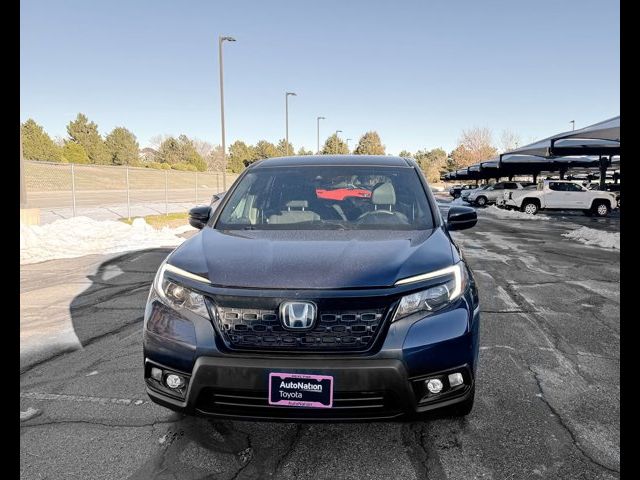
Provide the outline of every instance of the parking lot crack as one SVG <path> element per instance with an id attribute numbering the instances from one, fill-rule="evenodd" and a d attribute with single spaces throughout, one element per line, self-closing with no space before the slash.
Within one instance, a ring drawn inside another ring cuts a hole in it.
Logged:
<path id="1" fill-rule="evenodd" d="M 157 420 L 152 422 L 140 423 L 131 422 L 123 423 L 108 423 L 91 420 L 51 420 L 53 421 L 37 422 L 32 422 L 21 425 L 21 428 L 29 428 L 65 424 L 72 425 L 76 424 L 81 425 L 83 424 L 88 425 L 100 426 L 114 428 L 138 428 L 153 427 L 159 425 L 176 423 L 176 420 Z"/>
<path id="2" fill-rule="evenodd" d="M 572 443 L 575 447 L 588 461 L 613 474 L 620 474 L 619 470 L 614 469 L 602 463 L 596 459 L 585 450 L 580 443 L 576 435 L 565 421 L 561 412 L 554 407 L 547 399 L 545 396 L 541 381 L 536 371 L 531 366 L 527 364 L 527 368 L 531 373 L 535 381 L 540 394 L 539 397 L 551 412 L 560 425 L 568 434 L 571 439 Z"/>
<path id="3" fill-rule="evenodd" d="M 302 437 L 304 433 L 303 430 L 305 430 L 302 424 L 296 424 L 295 429 L 292 435 L 288 437 L 287 445 L 284 452 L 277 461 L 270 475 L 273 478 L 278 478 L 280 471 L 281 467 L 284 463 L 292 454 L 301 437 Z"/>

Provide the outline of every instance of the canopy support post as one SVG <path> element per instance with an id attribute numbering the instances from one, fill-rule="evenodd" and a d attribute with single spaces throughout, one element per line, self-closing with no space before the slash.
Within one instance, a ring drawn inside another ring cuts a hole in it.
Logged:
<path id="1" fill-rule="evenodd" d="M 606 175 L 607 167 L 609 166 L 610 162 L 610 157 L 599 156 L 600 164 L 599 168 L 600 172 L 600 190 L 604 190 L 605 185 L 606 181 Z"/>

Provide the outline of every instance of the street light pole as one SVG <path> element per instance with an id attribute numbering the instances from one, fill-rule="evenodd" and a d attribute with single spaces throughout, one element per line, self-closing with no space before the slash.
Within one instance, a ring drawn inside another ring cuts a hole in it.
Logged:
<path id="1" fill-rule="evenodd" d="M 319 126 L 320 120 L 327 119 L 324 117 L 320 116 L 318 117 L 317 118 L 317 154 L 321 153 L 320 152 L 319 144 L 320 144 Z"/>
<path id="2" fill-rule="evenodd" d="M 571 120 L 570 123 L 572 123 L 572 131 L 576 130 L 575 129 L 575 120 Z"/>
<path id="3" fill-rule="evenodd" d="M 223 158 L 223 190 L 226 190 L 226 149 L 225 128 L 224 105 L 224 97 L 223 74 L 223 60 L 222 45 L 225 40 L 232 42 L 236 41 L 233 37 L 227 36 L 219 36 L 219 65 L 220 87 L 221 130 L 221 142 Z"/>
<path id="4" fill-rule="evenodd" d="M 289 147 L 288 126 L 288 97 L 291 96 L 297 96 L 297 94 L 293 92 L 285 92 L 285 107 L 286 129 L 286 135 L 285 139 L 286 143 L 286 154 L 288 157 L 289 153 Z"/>

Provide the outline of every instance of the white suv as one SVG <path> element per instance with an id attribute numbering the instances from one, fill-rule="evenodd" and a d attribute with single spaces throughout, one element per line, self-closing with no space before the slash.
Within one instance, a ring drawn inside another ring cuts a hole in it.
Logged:
<path id="1" fill-rule="evenodd" d="M 526 190 L 512 192 L 505 201 L 505 207 L 510 208 L 515 208 L 530 214 L 535 214 L 541 209 L 570 210 L 580 210 L 589 215 L 607 216 L 613 208 L 617 207 L 616 194 L 612 192 L 585 189 L 582 185 L 571 181 L 555 180 L 545 180 L 539 183 L 536 190 Z"/>
<path id="2" fill-rule="evenodd" d="M 508 191 L 514 191 L 523 189 L 528 184 L 517 182 L 499 182 L 481 190 L 479 189 L 472 192 L 467 199 L 468 202 L 482 207 L 487 205 L 494 204 L 500 199 L 502 199 L 505 192 Z"/>

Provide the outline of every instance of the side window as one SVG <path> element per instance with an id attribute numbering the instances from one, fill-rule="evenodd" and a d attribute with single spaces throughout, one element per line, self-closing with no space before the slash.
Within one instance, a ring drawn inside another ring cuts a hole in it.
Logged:
<path id="1" fill-rule="evenodd" d="M 496 183 L 493 187 L 494 190 L 504 190 L 505 187 L 504 184 L 500 183 Z"/>
<path id="2" fill-rule="evenodd" d="M 563 191 L 563 184 L 556 182 L 549 182 L 549 189 L 555 191 Z"/>
<path id="3" fill-rule="evenodd" d="M 506 183 L 504 188 L 507 189 L 516 189 L 518 188 L 516 183 Z"/>
<path id="4" fill-rule="evenodd" d="M 573 184 L 565 184 L 567 188 L 567 191 L 578 192 L 582 191 L 583 190 L 579 185 Z"/>

